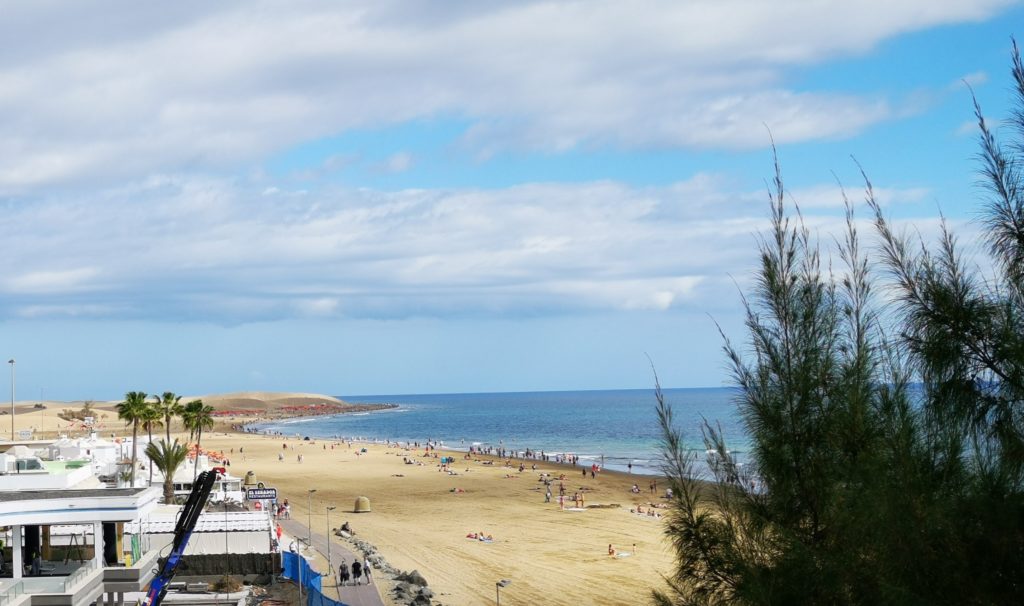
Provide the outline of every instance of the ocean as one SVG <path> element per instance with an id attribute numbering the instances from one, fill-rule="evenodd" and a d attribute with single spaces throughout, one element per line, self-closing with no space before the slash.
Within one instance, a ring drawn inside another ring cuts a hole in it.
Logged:
<path id="1" fill-rule="evenodd" d="M 621 390 L 408 395 L 359 395 L 338 397 L 350 403 L 396 403 L 397 408 L 371 412 L 285 420 L 256 426 L 258 430 L 317 438 L 348 437 L 376 441 L 424 442 L 432 440 L 454 449 L 467 449 L 472 445 L 502 447 L 522 452 L 527 448 L 552 454 L 571 453 L 579 456 L 582 464 L 598 463 L 609 469 L 626 471 L 630 463 L 634 473 L 660 474 L 659 430 L 654 389 Z M 687 446 L 703 461 L 705 450 L 700 430 L 704 419 L 721 426 L 731 450 L 741 461 L 749 446 L 733 402 L 737 391 L 731 388 L 699 388 L 695 389 L 664 389 L 666 400 L 673 406 L 675 422 L 682 431 Z"/>

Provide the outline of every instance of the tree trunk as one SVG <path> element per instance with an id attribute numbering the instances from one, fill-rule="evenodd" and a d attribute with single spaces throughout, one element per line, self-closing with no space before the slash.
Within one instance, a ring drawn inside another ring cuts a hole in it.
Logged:
<path id="1" fill-rule="evenodd" d="M 148 486 L 152 486 L 153 474 L 153 469 L 154 465 L 152 460 L 150 460 L 148 465 L 149 469 L 149 477 Z M 147 426 L 149 439 L 149 444 L 153 443 L 152 432 L 152 422 L 149 422 Z"/>
<path id="2" fill-rule="evenodd" d="M 197 446 L 194 464 L 193 483 L 197 475 L 198 460 L 200 455 L 201 449 L 201 441 L 202 427 L 200 426 L 197 433 Z"/>
<path id="3" fill-rule="evenodd" d="M 133 436 L 132 459 L 132 466 L 130 479 L 132 488 L 135 488 L 135 475 L 137 463 L 137 436 L 138 422 L 137 420 L 133 422 Z"/>
<path id="4" fill-rule="evenodd" d="M 173 504 L 174 498 L 173 471 L 165 470 L 164 475 L 164 498 L 166 504 Z"/>

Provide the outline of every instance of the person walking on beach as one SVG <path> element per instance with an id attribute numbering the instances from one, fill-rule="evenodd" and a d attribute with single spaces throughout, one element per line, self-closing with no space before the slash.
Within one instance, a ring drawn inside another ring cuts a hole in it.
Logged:
<path id="1" fill-rule="evenodd" d="M 339 567 L 339 582 L 341 586 L 347 585 L 349 578 L 349 570 L 347 562 L 343 559 Z"/>
<path id="2" fill-rule="evenodd" d="M 360 585 L 360 579 L 362 575 L 362 564 L 357 560 L 352 563 L 352 576 L 354 585 Z"/>

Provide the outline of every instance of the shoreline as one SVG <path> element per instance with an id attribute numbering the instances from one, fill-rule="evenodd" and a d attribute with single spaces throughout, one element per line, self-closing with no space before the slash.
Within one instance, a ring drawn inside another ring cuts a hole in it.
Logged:
<path id="1" fill-rule="evenodd" d="M 660 455 L 656 453 L 649 459 L 608 456 L 606 460 L 613 462 L 611 467 L 604 465 L 605 455 L 576 455 L 580 465 L 557 460 L 552 457 L 563 457 L 576 454 L 569 451 L 548 452 L 531 448 L 508 450 L 504 456 L 486 450 L 499 450 L 492 445 L 476 442 L 469 446 L 461 445 L 455 446 L 443 441 L 431 441 L 430 445 L 440 450 L 462 455 L 468 453 L 480 456 L 492 457 L 496 461 L 509 460 L 565 466 L 572 469 L 579 469 L 596 463 L 600 471 L 607 473 L 618 473 L 640 477 L 663 478 L 666 474 L 647 465 L 641 464 L 632 465 L 632 469 L 627 465 L 619 464 L 618 461 L 650 460 Z M 292 418 L 303 418 L 303 416 L 283 416 L 273 419 L 268 419 L 222 429 L 252 435 L 292 438 L 299 437 L 315 440 L 330 440 L 404 448 L 421 448 L 429 442 L 425 442 L 377 439 L 364 436 L 324 435 L 306 435 L 302 432 L 288 432 L 252 427 L 250 432 L 246 427 L 256 424 L 265 424 Z M 372 410 L 351 411 L 355 412 L 378 412 L 384 410 L 399 408 L 399 404 L 386 404 Z M 346 412 L 324 414 L 323 416 L 340 416 L 351 413 Z"/>

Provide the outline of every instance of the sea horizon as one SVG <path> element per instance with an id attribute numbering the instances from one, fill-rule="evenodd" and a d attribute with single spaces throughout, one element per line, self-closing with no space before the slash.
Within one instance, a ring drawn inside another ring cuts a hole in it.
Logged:
<path id="1" fill-rule="evenodd" d="M 520 453 L 528 449 L 549 454 L 575 454 L 586 466 L 595 463 L 608 469 L 654 475 L 661 473 L 660 428 L 657 422 L 655 388 L 636 389 L 426 394 L 400 394 L 337 396 L 346 402 L 373 404 L 386 403 L 398 406 L 378 411 L 279 420 L 256 424 L 257 431 L 323 438 L 351 438 L 378 442 L 439 443 L 452 450 L 468 450 L 471 446 L 501 448 Z M 683 432 L 687 448 L 698 454 L 705 450 L 701 430 L 704 420 L 721 425 L 734 452 L 741 456 L 747 449 L 747 439 L 741 428 L 733 397 L 738 390 L 733 387 L 706 388 L 662 388 L 663 395 L 673 408 L 676 424 Z"/>

